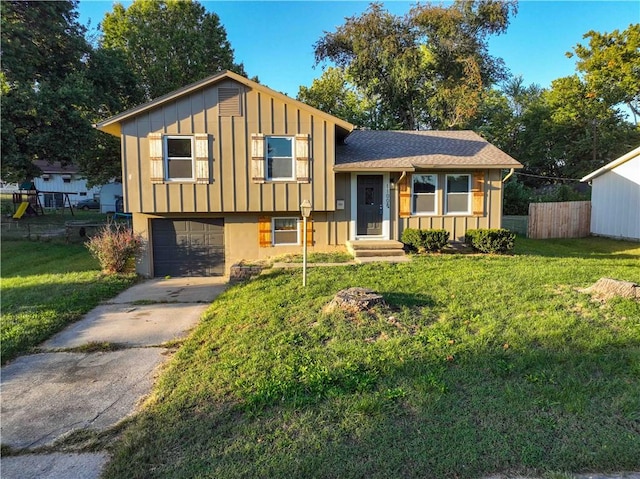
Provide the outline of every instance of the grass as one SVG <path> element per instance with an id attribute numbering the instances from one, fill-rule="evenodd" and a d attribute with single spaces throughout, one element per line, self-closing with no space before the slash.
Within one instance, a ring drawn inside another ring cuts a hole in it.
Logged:
<path id="1" fill-rule="evenodd" d="M 1 355 L 3 363 L 21 354 L 26 353 L 70 323 L 79 319 L 102 301 L 112 297 L 135 282 L 136 278 L 134 274 L 105 276 L 101 274 L 97 261 L 92 258 L 84 245 L 19 241 L 2 241 L 2 321 L 0 325 Z"/>
<path id="2" fill-rule="evenodd" d="M 307 259 L 308 263 L 345 263 L 353 261 L 353 256 L 345 252 L 337 251 L 335 252 L 315 252 L 309 253 Z M 294 263 L 303 263 L 303 254 L 288 254 L 273 258 L 273 262 Z"/>
<path id="3" fill-rule="evenodd" d="M 300 270 L 277 271 L 229 289 L 208 309 L 205 318 L 172 359 L 142 411 L 133 419 L 113 451 L 113 459 L 104 475 L 108 478 L 188 477 L 475 478 L 502 471 L 512 474 L 555 474 L 590 471 L 640 470 L 640 303 L 621 299 L 603 305 L 576 291 L 603 276 L 640 282 L 639 244 L 597 239 L 554 241 L 535 241 L 518 238 L 515 256 L 441 255 L 414 258 L 411 263 L 354 265 L 310 270 L 307 289 L 302 288 Z M 351 286 L 369 287 L 383 294 L 389 306 L 354 317 L 320 312 L 336 291 Z"/>

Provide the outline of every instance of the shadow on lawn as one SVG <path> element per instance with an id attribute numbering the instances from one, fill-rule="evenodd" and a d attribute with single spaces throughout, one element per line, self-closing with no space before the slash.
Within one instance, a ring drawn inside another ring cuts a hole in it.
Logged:
<path id="1" fill-rule="evenodd" d="M 611 259 L 640 259 L 640 243 L 599 237 L 592 237 L 572 239 L 559 239 L 537 240 L 521 237 L 517 237 L 515 244 L 515 255 L 526 255 L 561 258 L 562 257 L 572 257 L 589 259 L 594 258 L 600 259 L 604 257 Z"/>

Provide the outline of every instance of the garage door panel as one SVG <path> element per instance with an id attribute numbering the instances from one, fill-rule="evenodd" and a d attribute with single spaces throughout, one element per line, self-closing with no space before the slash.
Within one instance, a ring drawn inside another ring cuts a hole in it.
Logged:
<path id="1" fill-rule="evenodd" d="M 152 224 L 152 233 L 154 272 L 155 276 L 207 276 L 224 275 L 225 270 L 224 263 L 224 219 L 197 219 L 185 220 L 163 219 L 153 219 Z"/>

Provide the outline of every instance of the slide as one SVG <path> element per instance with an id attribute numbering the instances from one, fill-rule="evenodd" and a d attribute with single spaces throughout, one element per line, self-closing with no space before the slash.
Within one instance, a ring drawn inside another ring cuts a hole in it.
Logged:
<path id="1" fill-rule="evenodd" d="M 13 216 L 13 219 L 19 219 L 22 217 L 29 206 L 29 202 L 23 201 L 18 208 L 16 212 Z"/>

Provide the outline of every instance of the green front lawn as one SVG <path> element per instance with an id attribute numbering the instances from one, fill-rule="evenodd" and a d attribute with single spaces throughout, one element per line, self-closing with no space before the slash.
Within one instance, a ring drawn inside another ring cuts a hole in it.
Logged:
<path id="1" fill-rule="evenodd" d="M 310 269 L 307 289 L 301 287 L 301 271 L 277 271 L 228 290 L 210 307 L 204 319 L 169 364 L 148 402 L 117 444 L 105 477 L 342 478 L 475 478 L 498 472 L 523 473 L 640 470 L 640 303 L 619 298 L 603 305 L 576 291 L 604 276 L 640 282 L 640 244 L 596 239 L 556 241 L 535 241 L 518 238 L 516 256 L 438 255 L 416 258 L 409 264 L 376 264 Z M 338 290 L 352 286 L 370 287 L 383 294 L 390 307 L 352 318 L 339 312 L 324 315 L 322 308 Z"/>
<path id="2" fill-rule="evenodd" d="M 91 257 L 84 245 L 20 241 L 2 241 L 1 297 L 2 301 L 2 320 L 0 324 L 1 355 L 3 363 L 30 350 L 72 322 L 77 320 L 101 302 L 114 296 L 131 285 L 136 279 L 135 274 L 106 276 L 101 274 L 97 261 Z"/>

